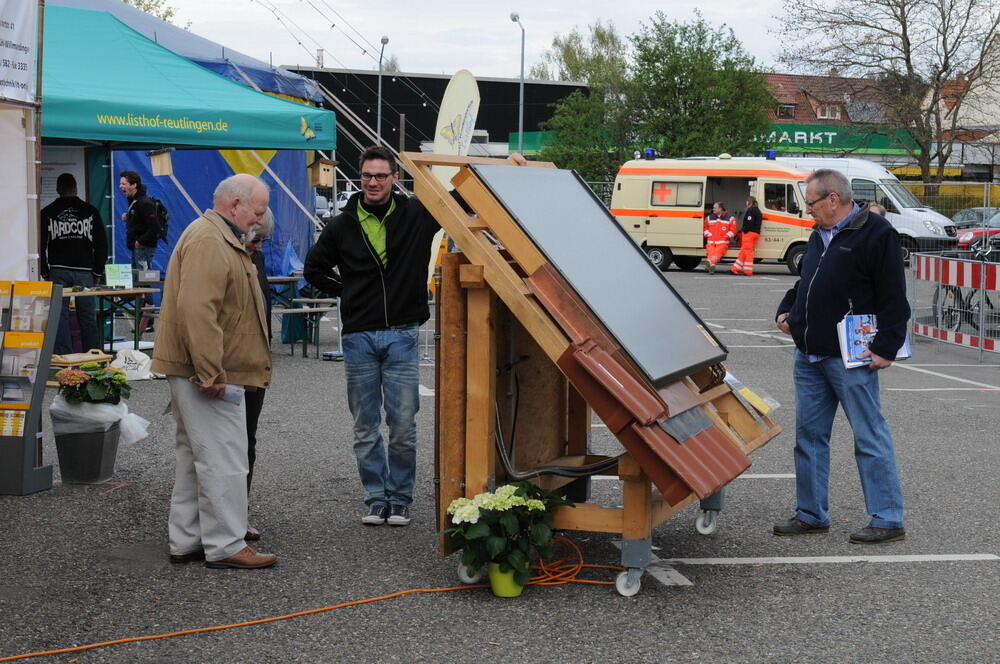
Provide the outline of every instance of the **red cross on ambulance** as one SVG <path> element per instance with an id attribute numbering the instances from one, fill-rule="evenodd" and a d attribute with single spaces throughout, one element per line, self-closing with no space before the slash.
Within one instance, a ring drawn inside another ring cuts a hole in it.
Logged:
<path id="1" fill-rule="evenodd" d="M 654 184 L 653 194 L 656 199 L 656 203 L 663 204 L 667 204 L 675 191 L 666 183 L 661 183 Z"/>

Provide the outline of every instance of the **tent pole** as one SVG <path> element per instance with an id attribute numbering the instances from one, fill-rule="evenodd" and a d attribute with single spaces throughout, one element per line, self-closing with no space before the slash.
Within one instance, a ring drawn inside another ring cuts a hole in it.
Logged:
<path id="1" fill-rule="evenodd" d="M 316 230 L 321 230 L 322 226 L 313 212 L 309 211 L 270 167 L 259 155 L 256 150 L 250 150 L 251 153 L 268 173 L 272 176 L 276 183 L 303 212 L 310 220 L 313 224 Z"/>

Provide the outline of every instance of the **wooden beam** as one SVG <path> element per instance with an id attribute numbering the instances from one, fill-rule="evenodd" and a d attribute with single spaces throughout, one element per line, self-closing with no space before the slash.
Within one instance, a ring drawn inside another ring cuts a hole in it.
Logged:
<path id="1" fill-rule="evenodd" d="M 465 202 L 478 214 L 480 219 L 487 219 L 491 231 L 502 243 L 511 257 L 520 264 L 525 274 L 530 275 L 548 262 L 536 245 L 530 240 L 509 214 L 470 169 L 462 169 L 451 179 Z"/>
<path id="2" fill-rule="evenodd" d="M 491 312 L 493 294 L 487 289 L 467 289 L 467 313 L 468 323 L 466 345 L 467 371 L 465 380 L 466 392 L 466 449 L 465 496 L 469 497 L 487 491 L 490 481 L 495 475 L 495 452 L 493 443 L 495 431 L 494 408 L 495 380 L 496 373 L 494 333 Z"/>
<path id="3" fill-rule="evenodd" d="M 469 164 L 487 164 L 491 165 L 502 164 L 514 165 L 514 161 L 510 158 L 496 158 L 467 156 L 445 155 L 432 153 L 402 152 L 399 156 L 405 167 L 410 173 L 414 175 L 414 167 L 435 165 L 454 166 L 460 167 Z M 533 167 L 556 168 L 552 162 L 534 161 L 528 161 L 526 166 Z"/>
<path id="4" fill-rule="evenodd" d="M 619 508 L 610 508 L 588 503 L 575 503 L 575 507 L 560 507 L 555 509 L 553 527 L 560 530 L 570 530 L 615 533 L 623 533 L 623 510 Z"/>

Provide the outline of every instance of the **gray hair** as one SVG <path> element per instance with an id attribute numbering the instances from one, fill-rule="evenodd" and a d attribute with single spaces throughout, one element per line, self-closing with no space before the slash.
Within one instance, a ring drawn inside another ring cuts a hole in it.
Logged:
<path id="1" fill-rule="evenodd" d="M 223 180 L 218 184 L 213 194 L 213 205 L 217 206 L 221 201 L 230 201 L 237 198 L 248 204 L 256 188 L 260 186 L 269 192 L 269 187 L 259 177 L 243 173 L 238 173 Z"/>
<path id="2" fill-rule="evenodd" d="M 253 225 L 246 234 L 244 240 L 247 243 L 254 241 L 257 237 L 265 238 L 269 237 L 274 231 L 275 223 L 273 214 L 270 208 L 268 208 L 260 224 Z"/>
<path id="3" fill-rule="evenodd" d="M 842 202 L 846 204 L 853 204 L 853 192 L 850 183 L 845 175 L 839 171 L 831 169 L 818 169 L 809 175 L 806 181 L 807 185 L 816 181 L 818 190 L 817 194 L 822 197 L 828 196 L 831 193 L 836 193 Z"/>

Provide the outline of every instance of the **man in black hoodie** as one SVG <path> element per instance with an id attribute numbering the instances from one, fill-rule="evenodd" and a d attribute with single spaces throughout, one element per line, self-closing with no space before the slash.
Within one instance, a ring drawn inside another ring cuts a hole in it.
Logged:
<path id="1" fill-rule="evenodd" d="M 891 435 L 880 408 L 878 372 L 890 366 L 905 338 L 910 309 L 906 298 L 904 268 L 898 235 L 885 218 L 855 203 L 847 177 L 836 171 L 821 168 L 807 179 L 806 207 L 817 222 L 802 261 L 799 281 L 788 291 L 777 309 L 776 322 L 780 330 L 793 336 L 796 347 L 793 373 L 796 393 L 796 438 L 795 455 L 797 505 L 795 516 L 774 526 L 774 535 L 801 535 L 829 531 L 828 492 L 831 430 L 838 404 L 842 407 L 854 433 L 855 453 L 870 523 L 850 536 L 851 543 L 873 544 L 904 539 L 903 498 Z M 836 325 L 847 314 L 876 314 L 877 332 L 864 356 L 872 358 L 869 365 L 846 370 L 841 357 Z"/>
<path id="2" fill-rule="evenodd" d="M 59 198 L 41 210 L 42 226 L 40 260 L 42 277 L 69 289 L 75 286 L 91 288 L 103 278 L 107 252 L 106 234 L 102 219 L 97 209 L 77 197 L 77 182 L 71 173 L 58 175 L 56 187 Z M 94 297 L 77 297 L 75 304 L 84 350 L 100 347 Z M 63 307 L 53 352 L 57 354 L 72 353 L 68 307 Z"/>
<path id="3" fill-rule="evenodd" d="M 340 298 L 343 348 L 349 407 L 354 419 L 354 447 L 366 504 L 362 524 L 407 526 L 415 476 L 416 454 L 416 414 L 419 409 L 419 369 L 418 338 L 419 326 L 429 319 L 427 276 L 432 240 L 440 225 L 416 198 L 393 192 L 400 170 L 394 155 L 384 147 L 370 147 L 360 157 L 361 190 L 349 199 L 339 214 L 329 222 L 305 260 L 303 276 L 320 291 Z M 388 445 L 384 447 L 380 427 L 383 400 L 389 432 Z"/>

